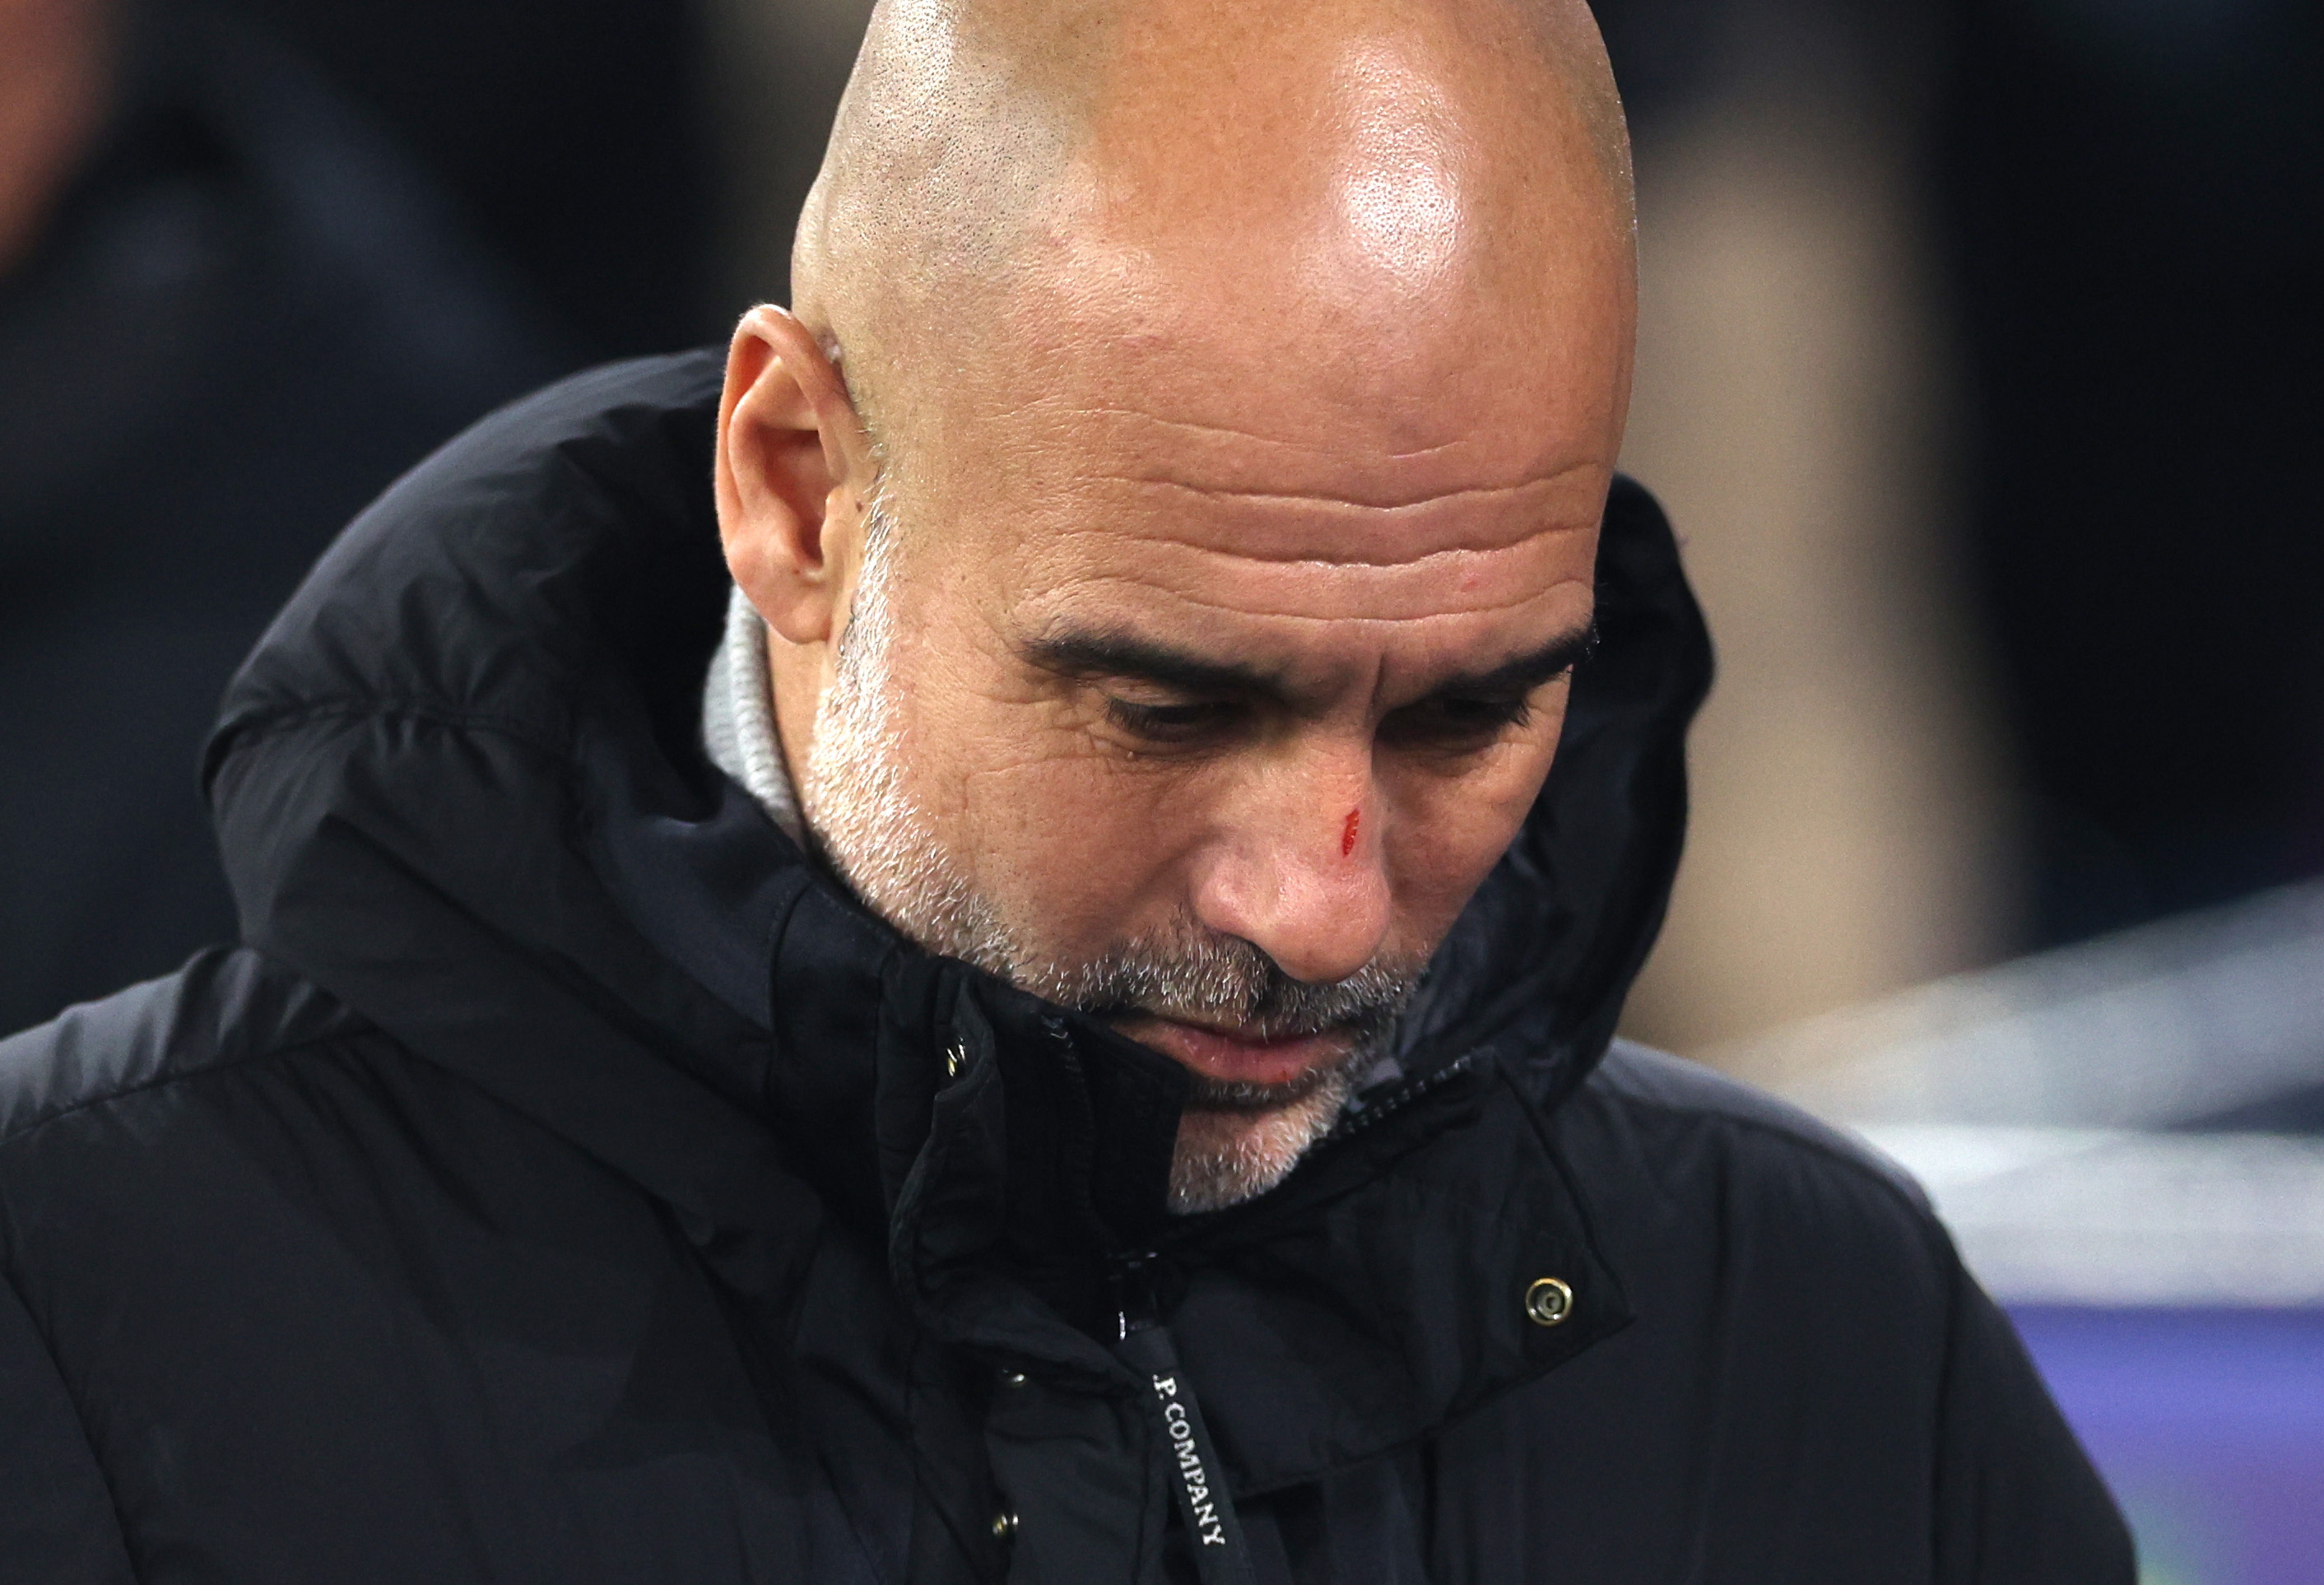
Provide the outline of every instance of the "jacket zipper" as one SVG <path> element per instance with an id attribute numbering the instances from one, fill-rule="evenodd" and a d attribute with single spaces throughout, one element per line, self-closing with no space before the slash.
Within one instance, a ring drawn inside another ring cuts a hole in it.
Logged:
<path id="1" fill-rule="evenodd" d="M 1323 1143 L 1332 1143 L 1353 1136 L 1397 1112 L 1476 1065 L 1481 1053 L 1472 1050 L 1399 1087 L 1354 1114 L 1342 1119 L 1325 1138 Z"/>

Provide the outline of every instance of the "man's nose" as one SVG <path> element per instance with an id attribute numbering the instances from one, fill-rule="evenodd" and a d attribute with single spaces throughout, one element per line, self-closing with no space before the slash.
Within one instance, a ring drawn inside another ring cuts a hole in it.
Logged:
<path id="1" fill-rule="evenodd" d="M 1369 963 L 1388 937 L 1391 906 L 1367 746 L 1271 766 L 1251 785 L 1198 862 L 1193 901 L 1197 917 L 1208 928 L 1249 941 L 1296 981 L 1319 983 L 1342 980 Z"/>

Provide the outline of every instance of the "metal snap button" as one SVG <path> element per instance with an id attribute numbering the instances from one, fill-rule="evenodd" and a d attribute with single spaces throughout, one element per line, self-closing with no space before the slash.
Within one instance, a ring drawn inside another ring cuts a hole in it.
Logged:
<path id="1" fill-rule="evenodd" d="M 954 1043 L 945 1053 L 945 1066 L 947 1078 L 956 1077 L 967 1062 L 967 1055 L 962 1043 Z"/>
<path id="2" fill-rule="evenodd" d="M 1557 1277 L 1545 1276 L 1535 1281 L 1525 1293 L 1524 1304 L 1528 1318 L 1536 1324 L 1545 1327 L 1560 1325 L 1571 1316 L 1574 1295 L 1569 1285 Z"/>
<path id="3" fill-rule="evenodd" d="M 1008 1370 L 1003 1372 L 1001 1378 L 1003 1385 L 1011 1388 L 1021 1387 L 1028 1384 L 1028 1377 L 1024 1372 L 1014 1370 Z"/>
<path id="4" fill-rule="evenodd" d="M 1011 1538 L 1018 1529 L 1019 1521 L 1017 1515 L 1011 1511 L 1004 1510 L 995 1515 L 991 1522 L 991 1530 L 996 1540 L 1006 1541 Z"/>

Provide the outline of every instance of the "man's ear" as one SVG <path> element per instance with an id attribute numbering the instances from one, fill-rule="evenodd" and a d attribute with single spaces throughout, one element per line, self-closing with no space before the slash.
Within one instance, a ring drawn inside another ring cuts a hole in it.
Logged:
<path id="1" fill-rule="evenodd" d="M 871 447 L 844 383 L 811 332 L 788 311 L 763 304 L 742 316 L 731 343 L 718 425 L 715 484 L 720 530 L 730 570 L 745 595 L 784 640 L 808 644 L 831 638 L 840 617 L 837 603 L 860 546 L 863 505 L 875 476 Z"/>

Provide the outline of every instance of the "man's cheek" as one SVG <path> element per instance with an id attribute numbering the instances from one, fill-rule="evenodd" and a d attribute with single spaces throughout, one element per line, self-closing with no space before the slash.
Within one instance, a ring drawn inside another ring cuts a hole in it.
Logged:
<path id="1" fill-rule="evenodd" d="M 1012 746 L 1013 758 L 984 765 L 963 779 L 963 801 L 987 840 L 1056 853 L 1102 847 L 1120 839 L 1111 834 L 1135 832 L 1147 851 L 1169 843 L 1173 828 L 1185 815 L 1183 801 L 1173 797 L 1179 779 L 1145 773 L 1112 756 L 1066 737 L 1059 742 Z"/>
<path id="2" fill-rule="evenodd" d="M 1156 906 L 1176 906 L 1167 879 L 1180 864 L 1191 831 L 1185 798 L 1174 797 L 1174 779 L 1139 774 L 1111 758 L 1063 747 L 1047 755 L 1033 753 L 976 771 L 964 780 L 964 797 L 976 866 L 998 882 L 1007 877 L 1014 890 L 1036 892 L 1075 914 L 1102 914 L 1108 926 Z"/>
<path id="3" fill-rule="evenodd" d="M 1092 736 L 1067 707 L 1042 704 L 988 713 L 972 732 L 956 740 L 950 763 L 959 767 L 960 802 L 980 820 L 992 822 L 1013 816 L 1032 823 L 1075 818 L 1103 818 L 1118 808 L 1132 816 L 1153 805 L 1151 776 L 1141 775 L 1136 762 Z"/>
<path id="4" fill-rule="evenodd" d="M 1441 936 L 1506 852 L 1531 806 L 1539 779 L 1519 768 L 1515 775 L 1437 788 L 1429 797 L 1409 801 L 1400 808 L 1387 843 L 1390 883 L 1398 915 L 1413 933 Z"/>
<path id="5" fill-rule="evenodd" d="M 1097 758 L 1096 747 L 1064 704 L 986 674 L 973 680 L 937 677 L 903 682 L 899 690 L 908 741 L 915 746 L 902 769 L 920 804 L 948 827 L 963 820 L 982 825 L 1016 803 L 1047 795 L 1042 785 L 1058 767 Z"/>

